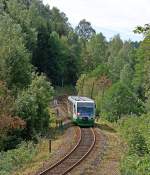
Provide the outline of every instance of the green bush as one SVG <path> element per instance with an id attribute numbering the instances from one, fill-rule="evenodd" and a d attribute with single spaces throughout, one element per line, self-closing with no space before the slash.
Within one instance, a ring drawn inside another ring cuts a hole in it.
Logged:
<path id="1" fill-rule="evenodd" d="M 150 127 L 150 115 L 148 114 L 138 117 L 136 116 L 129 116 L 122 119 L 118 121 L 119 130 L 120 132 L 127 142 L 128 146 L 128 150 L 124 157 L 122 158 L 121 165 L 121 174 L 124 175 L 150 175 L 150 133 L 149 135 Z"/>
<path id="2" fill-rule="evenodd" d="M 121 175 L 150 175 L 150 155 L 148 155 L 148 154 L 143 157 L 139 157 L 139 156 L 135 154 L 130 154 L 132 155 L 126 154 L 128 155 L 124 156 L 121 162 Z"/>
<path id="3" fill-rule="evenodd" d="M 143 112 L 143 108 L 142 104 L 138 101 L 138 99 L 130 89 L 125 86 L 125 85 L 120 82 L 116 82 L 118 83 L 113 84 L 107 91 L 104 97 L 102 106 L 103 112 L 103 116 L 105 116 L 107 120 L 112 121 L 116 121 L 122 117 L 122 116 L 126 115 L 135 114 L 141 114 L 139 113 Z"/>
<path id="4" fill-rule="evenodd" d="M 10 150 L 6 152 L 0 152 L 0 175 L 7 175 L 12 174 L 10 173 L 16 169 L 21 169 L 19 168 L 23 167 L 24 163 L 28 163 L 32 160 L 33 156 L 37 153 L 37 150 L 35 146 L 32 142 L 24 142 L 20 144 L 17 149 Z"/>
<path id="5" fill-rule="evenodd" d="M 143 156 L 148 153 L 149 153 L 147 145 L 145 141 L 145 139 L 143 135 L 142 135 L 140 131 L 137 130 L 133 131 L 133 133 L 131 139 L 129 141 L 129 146 L 131 153 L 134 153 L 138 155 L 139 156 Z"/>
<path id="6" fill-rule="evenodd" d="M 53 93 L 53 89 L 50 83 L 50 82 L 47 81 L 45 76 L 41 75 L 41 76 L 34 75 L 34 77 L 31 84 L 28 89 L 21 92 L 18 97 L 16 101 L 16 114 L 24 120 L 26 121 L 26 128 L 25 133 L 28 138 L 28 136 L 30 137 L 34 136 L 36 134 L 45 132 L 48 129 L 49 125 L 49 120 L 50 118 L 48 110 L 49 105 L 52 98 Z"/>

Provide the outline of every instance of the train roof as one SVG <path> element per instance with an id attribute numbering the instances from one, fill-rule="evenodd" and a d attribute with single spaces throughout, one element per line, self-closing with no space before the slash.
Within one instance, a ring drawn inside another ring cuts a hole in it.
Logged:
<path id="1" fill-rule="evenodd" d="M 94 102 L 94 100 L 90 99 L 91 98 L 80 96 L 69 96 L 68 99 L 69 100 L 73 102 L 73 101 L 80 102 Z"/>

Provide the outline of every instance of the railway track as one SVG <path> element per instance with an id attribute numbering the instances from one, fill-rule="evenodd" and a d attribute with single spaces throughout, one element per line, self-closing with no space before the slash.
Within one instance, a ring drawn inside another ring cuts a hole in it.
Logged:
<path id="1" fill-rule="evenodd" d="M 93 148 L 95 144 L 96 138 L 95 139 L 95 134 L 93 128 L 79 128 L 79 138 L 78 142 L 74 148 L 73 148 L 69 154 L 68 154 L 62 159 L 55 164 L 50 167 L 39 174 L 40 175 L 64 175 L 68 173 L 74 168 L 82 161 L 84 160 L 86 156 L 90 153 Z"/>

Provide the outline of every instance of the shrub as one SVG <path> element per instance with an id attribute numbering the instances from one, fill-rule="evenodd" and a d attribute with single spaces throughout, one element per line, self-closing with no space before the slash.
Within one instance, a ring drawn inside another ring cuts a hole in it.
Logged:
<path id="1" fill-rule="evenodd" d="M 16 101 L 16 114 L 26 121 L 26 130 L 25 132 L 26 136 L 32 137 L 34 135 L 38 133 L 42 133 L 48 129 L 49 123 L 49 114 L 48 109 L 50 102 L 50 101 L 52 98 L 53 93 L 53 89 L 50 83 L 50 82 L 47 81 L 45 76 L 43 75 L 40 76 L 34 75 L 34 77 L 31 84 L 27 90 L 22 91 L 21 95 L 20 93 Z"/>
<path id="2" fill-rule="evenodd" d="M 37 150 L 37 149 L 33 143 L 31 142 L 22 142 L 18 147 L 17 149 L 10 150 L 6 152 L 0 152 L 0 174 L 5 175 L 10 175 L 12 171 L 16 169 L 21 169 L 19 168 L 23 167 L 24 163 L 29 163 L 32 159 L 35 154 L 36 154 Z"/>
<path id="3" fill-rule="evenodd" d="M 139 156 L 135 154 L 131 154 L 131 155 L 128 154 L 124 156 L 121 162 L 121 175 L 149 175 L 150 169 L 150 155 L 148 155 L 148 154 L 143 157 L 139 157 Z"/>
<path id="4" fill-rule="evenodd" d="M 125 155 L 122 159 L 121 164 L 121 174 L 124 175 L 149 175 L 150 171 L 150 153 L 149 155 L 150 149 L 150 139 L 149 135 L 150 127 L 150 118 L 149 114 L 146 114 L 138 117 L 136 116 L 129 116 L 118 121 L 119 130 L 127 142 L 128 144 L 128 150 Z"/>
<path id="5" fill-rule="evenodd" d="M 145 141 L 145 139 L 143 135 L 142 135 L 140 131 L 137 130 L 133 131 L 133 133 L 131 139 L 129 141 L 129 146 L 131 153 L 134 153 L 138 155 L 139 156 L 143 156 L 148 153 L 149 153 L 147 145 Z"/>
<path id="6" fill-rule="evenodd" d="M 104 98 L 102 106 L 104 116 L 110 121 L 116 121 L 120 118 L 125 115 L 136 114 L 140 114 L 143 110 L 142 105 L 138 100 L 138 99 L 132 91 L 124 85 L 122 83 L 118 82 L 114 84 L 108 89 L 108 90 L 105 95 Z"/>

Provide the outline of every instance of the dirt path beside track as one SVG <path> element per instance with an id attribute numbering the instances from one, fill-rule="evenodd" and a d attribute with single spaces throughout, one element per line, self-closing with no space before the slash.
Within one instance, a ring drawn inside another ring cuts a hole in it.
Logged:
<path id="1" fill-rule="evenodd" d="M 123 143 L 117 133 L 112 130 L 108 131 L 102 130 L 98 128 L 95 128 L 95 129 L 97 136 L 96 146 L 94 149 L 83 163 L 82 163 L 76 168 L 72 171 L 71 175 L 120 175 L 120 170 L 119 166 L 121 158 L 123 151 Z"/>

